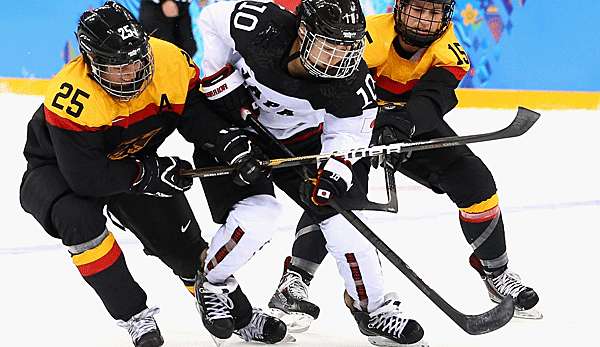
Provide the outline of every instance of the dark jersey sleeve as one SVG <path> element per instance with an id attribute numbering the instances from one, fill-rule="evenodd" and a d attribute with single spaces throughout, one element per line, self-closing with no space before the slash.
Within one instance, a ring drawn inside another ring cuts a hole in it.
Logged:
<path id="1" fill-rule="evenodd" d="M 129 191 L 130 186 L 138 172 L 138 166 L 134 159 L 128 158 L 120 160 L 110 160 L 106 155 L 104 148 L 104 139 L 102 131 L 76 131 L 59 128 L 46 123 L 56 158 L 59 169 L 72 190 L 78 195 L 96 197 L 108 196 Z"/>
<path id="2" fill-rule="evenodd" d="M 206 144 L 214 144 L 220 130 L 233 125 L 229 123 L 216 113 L 209 107 L 209 101 L 197 88 L 193 88 L 188 92 L 185 110 L 178 125 L 178 130 L 183 137 L 189 142 L 193 143 L 196 148 L 206 149 Z M 220 153 L 211 153 L 218 157 Z"/>
<path id="3" fill-rule="evenodd" d="M 441 67 L 435 67 L 423 75 L 412 91 L 407 103 L 407 109 L 415 127 L 415 135 L 422 134 L 434 130 L 441 122 L 443 116 L 454 108 L 458 103 L 455 91 L 460 81 L 449 71 Z"/>
<path id="4" fill-rule="evenodd" d="M 44 107 L 42 103 L 35 112 L 32 118 L 28 123 L 27 130 L 27 134 L 25 147 L 23 153 L 27 162 L 27 169 L 29 170 L 46 165 L 56 165 L 56 158 L 44 116 Z"/>

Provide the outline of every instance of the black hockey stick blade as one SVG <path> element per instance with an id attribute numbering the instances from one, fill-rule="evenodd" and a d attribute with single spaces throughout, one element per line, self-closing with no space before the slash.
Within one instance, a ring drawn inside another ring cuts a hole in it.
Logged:
<path id="1" fill-rule="evenodd" d="M 439 138 L 426 141 L 407 143 L 399 152 L 404 152 L 420 150 L 434 149 L 444 147 L 448 147 L 495 140 L 516 137 L 524 134 L 536 123 L 541 114 L 523 107 L 519 106 L 516 116 L 508 126 L 500 130 L 488 133 L 462 136 L 456 136 Z"/>
<path id="2" fill-rule="evenodd" d="M 514 299 L 509 295 L 493 308 L 487 312 L 477 315 L 464 315 L 459 312 L 454 317 L 450 316 L 464 331 L 471 335 L 478 335 L 487 333 L 498 329 L 505 325 L 513 318 L 514 312 Z"/>

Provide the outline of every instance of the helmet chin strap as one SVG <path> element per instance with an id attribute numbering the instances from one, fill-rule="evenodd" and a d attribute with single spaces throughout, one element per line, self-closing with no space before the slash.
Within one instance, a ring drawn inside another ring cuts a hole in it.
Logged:
<path id="1" fill-rule="evenodd" d="M 287 64 L 294 60 L 299 58 L 300 57 L 300 53 L 301 52 L 297 51 L 291 54 L 286 58 L 285 63 Z"/>
<path id="2" fill-rule="evenodd" d="M 297 77 L 307 78 L 308 77 L 312 77 L 300 61 L 300 52 L 296 51 L 285 58 L 284 61 L 283 68 L 291 75 Z M 295 61 L 298 60 L 298 62 Z"/>

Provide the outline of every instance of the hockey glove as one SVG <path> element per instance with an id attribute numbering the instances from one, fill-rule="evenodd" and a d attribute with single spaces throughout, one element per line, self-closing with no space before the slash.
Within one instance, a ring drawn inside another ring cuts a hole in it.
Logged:
<path id="1" fill-rule="evenodd" d="M 241 126 L 245 126 L 245 121 L 248 116 L 257 116 L 258 111 L 251 96 L 246 88 L 244 84 L 245 81 L 241 73 L 229 63 L 213 75 L 203 78 L 201 82 L 202 87 L 202 91 L 211 102 L 210 104 L 219 115 L 234 124 Z"/>
<path id="2" fill-rule="evenodd" d="M 138 193 L 159 197 L 171 197 L 176 194 L 181 193 L 191 188 L 193 182 L 192 178 L 179 175 L 180 170 L 185 170 L 192 169 L 192 165 L 188 162 L 177 157 L 168 157 L 148 156 L 141 159 L 136 159 L 138 166 L 138 174 L 131 187 L 131 192 Z"/>
<path id="3" fill-rule="evenodd" d="M 220 131 L 218 135 L 215 147 L 215 153 L 220 153 L 219 157 L 228 164 L 234 167 L 233 180 L 237 185 L 243 186 L 251 184 L 263 177 L 267 176 L 270 172 L 264 163 L 269 159 L 262 152 L 259 147 L 253 144 L 240 128 L 227 128 Z"/>
<path id="4" fill-rule="evenodd" d="M 405 108 L 400 106 L 389 104 L 380 107 L 377 116 L 373 132 L 371 144 L 376 145 L 385 145 L 397 143 L 403 143 L 410 142 L 415 131 L 415 127 L 410 118 Z M 413 152 L 395 153 L 389 154 L 387 162 L 385 163 L 397 171 L 401 164 L 407 161 Z M 376 168 L 383 164 L 384 159 L 383 156 L 371 157 L 371 165 Z"/>
<path id="5" fill-rule="evenodd" d="M 352 182 L 352 172 L 350 162 L 338 157 L 332 157 L 320 165 L 317 171 L 316 178 L 309 180 L 308 184 L 310 184 L 310 197 L 309 201 L 316 206 L 323 206 L 328 204 L 332 199 L 341 197 L 350 189 Z"/>

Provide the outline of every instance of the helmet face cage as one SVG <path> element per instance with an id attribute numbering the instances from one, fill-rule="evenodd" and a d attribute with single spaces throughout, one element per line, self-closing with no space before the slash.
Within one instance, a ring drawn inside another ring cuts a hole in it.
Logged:
<path id="1" fill-rule="evenodd" d="M 366 24 L 364 16 L 361 9 L 359 0 L 302 0 L 297 10 L 299 19 L 298 33 L 300 40 L 300 61 L 310 75 L 319 78 L 346 78 L 352 75 L 361 62 L 365 44 L 364 40 Z"/>
<path id="2" fill-rule="evenodd" d="M 455 2 L 455 0 L 396 0 L 394 11 L 395 30 L 404 42 L 412 46 L 419 47 L 426 47 L 443 35 L 452 19 Z"/>
<path id="3" fill-rule="evenodd" d="M 138 96 L 143 92 L 150 82 L 153 76 L 154 70 L 154 61 L 152 53 L 149 46 L 145 53 L 135 60 L 129 60 L 125 63 L 120 64 L 107 62 L 100 56 L 95 56 L 89 55 L 89 63 L 92 75 L 97 82 L 101 85 L 106 92 L 115 97 L 121 101 L 128 101 Z"/>
<path id="4" fill-rule="evenodd" d="M 306 30 L 306 26 L 303 23 L 300 28 L 301 32 L 300 59 L 302 64 L 312 76 L 319 78 L 346 78 L 352 75 L 360 64 L 365 46 L 364 39 L 357 40 L 341 40 L 329 38 L 323 35 L 317 34 Z"/>
<path id="5" fill-rule="evenodd" d="M 112 1 L 108 2 L 97 9 L 85 12 L 80 19 L 77 33 L 77 37 L 82 54 L 91 71 L 92 78 L 101 85 L 106 92 L 120 101 L 128 101 L 140 95 L 152 80 L 154 69 L 154 60 L 147 36 L 140 25 L 130 12 L 122 6 Z"/>

